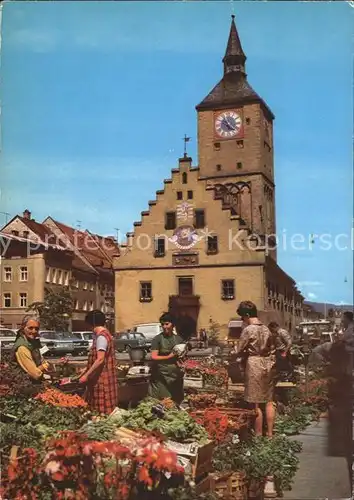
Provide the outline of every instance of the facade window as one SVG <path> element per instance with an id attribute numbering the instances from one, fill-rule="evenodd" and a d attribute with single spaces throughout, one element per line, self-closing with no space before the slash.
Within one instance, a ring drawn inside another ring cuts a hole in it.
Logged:
<path id="1" fill-rule="evenodd" d="M 143 302 L 151 302 L 152 300 L 152 282 L 149 282 L 144 281 L 140 282 L 140 301 Z"/>
<path id="2" fill-rule="evenodd" d="M 4 298 L 4 302 L 3 304 L 4 308 L 10 308 L 11 306 L 12 301 L 11 300 L 11 294 L 10 292 L 2 294 Z"/>
<path id="3" fill-rule="evenodd" d="M 27 293 L 23 292 L 22 291 L 19 295 L 19 307 L 23 308 L 27 307 Z"/>
<path id="4" fill-rule="evenodd" d="M 243 162 L 237 162 L 237 169 L 242 169 L 242 165 L 243 167 L 242 163 Z"/>
<path id="5" fill-rule="evenodd" d="M 27 266 L 20 266 L 20 280 L 21 282 L 25 282 L 28 281 L 28 270 Z"/>
<path id="6" fill-rule="evenodd" d="M 29 236 L 29 231 L 23 231 L 23 236 L 24 238 L 28 238 Z"/>
<path id="7" fill-rule="evenodd" d="M 62 270 L 58 270 L 57 278 L 57 282 L 60 286 L 61 285 L 63 284 L 63 274 Z"/>
<path id="8" fill-rule="evenodd" d="M 221 164 L 217 164 L 216 167 L 217 171 L 221 171 L 222 167 L 222 165 Z"/>
<path id="9" fill-rule="evenodd" d="M 210 254 L 214 254 L 218 253 L 218 237 L 215 235 L 211 236 L 208 236 L 207 241 L 207 253 Z"/>
<path id="10" fill-rule="evenodd" d="M 165 239 L 166 238 L 163 237 L 155 239 L 155 257 L 161 257 L 165 256 Z"/>
<path id="11" fill-rule="evenodd" d="M 4 281 L 7 282 L 11 282 L 12 280 L 12 268 L 10 267 L 5 267 L 4 270 Z"/>
<path id="12" fill-rule="evenodd" d="M 94 305 L 93 301 L 90 301 L 89 310 L 92 311 L 93 311 L 94 307 Z"/>
<path id="13" fill-rule="evenodd" d="M 189 296 L 193 295 L 193 278 L 191 277 L 182 277 L 178 278 L 178 288 L 179 296 Z"/>
<path id="14" fill-rule="evenodd" d="M 94 285 L 92 282 L 90 285 L 90 291 L 94 291 Z"/>
<path id="15" fill-rule="evenodd" d="M 219 151 L 221 148 L 221 143 L 219 142 L 215 142 L 214 145 L 214 149 L 215 151 Z"/>
<path id="16" fill-rule="evenodd" d="M 46 267 L 46 283 L 50 283 L 51 279 L 51 269 L 48 267 Z"/>
<path id="17" fill-rule="evenodd" d="M 167 212 L 165 216 L 165 229 L 168 230 L 174 230 L 176 227 L 176 212 Z"/>
<path id="18" fill-rule="evenodd" d="M 79 289 L 79 282 L 77 279 L 74 284 L 74 287 L 77 289 Z"/>
<path id="19" fill-rule="evenodd" d="M 183 192 L 181 191 L 177 191 L 177 200 L 183 200 Z"/>
<path id="20" fill-rule="evenodd" d="M 251 119 L 248 117 L 246 117 L 246 121 L 245 119 L 247 125 L 250 125 L 251 123 Z"/>
<path id="21" fill-rule="evenodd" d="M 187 184 L 188 179 L 187 174 L 188 173 L 184 172 L 182 174 L 182 184 Z"/>
<path id="22" fill-rule="evenodd" d="M 196 229 L 200 229 L 205 227 L 205 213 L 204 209 L 196 209 L 195 212 L 195 219 L 194 224 Z"/>
<path id="23" fill-rule="evenodd" d="M 66 271 L 64 273 L 64 285 L 67 286 L 69 285 L 69 273 L 70 272 Z"/>
<path id="24" fill-rule="evenodd" d="M 57 283 L 57 269 L 53 269 L 52 274 L 52 283 L 55 284 Z"/>
<path id="25" fill-rule="evenodd" d="M 193 199 L 193 191 L 189 190 L 187 194 L 187 198 L 190 200 Z"/>
<path id="26" fill-rule="evenodd" d="M 235 297 L 235 291 L 234 280 L 230 279 L 226 280 L 222 280 L 222 289 L 221 291 L 223 300 L 233 300 Z"/>
<path id="27" fill-rule="evenodd" d="M 15 230 L 13 230 L 11 231 L 14 236 L 19 236 L 19 231 Z"/>
<path id="28" fill-rule="evenodd" d="M 88 307 L 88 305 L 87 301 L 84 301 L 83 308 L 84 311 L 87 311 Z"/>
<path id="29" fill-rule="evenodd" d="M 88 288 L 88 284 L 89 283 L 85 282 L 83 284 L 83 290 L 87 290 Z"/>
<path id="30" fill-rule="evenodd" d="M 237 148 L 242 149 L 244 147 L 244 143 L 243 140 L 238 140 L 236 144 L 237 146 Z"/>
<path id="31" fill-rule="evenodd" d="M 79 310 L 79 301 L 77 300 L 75 300 L 74 310 L 75 308 L 75 310 Z"/>

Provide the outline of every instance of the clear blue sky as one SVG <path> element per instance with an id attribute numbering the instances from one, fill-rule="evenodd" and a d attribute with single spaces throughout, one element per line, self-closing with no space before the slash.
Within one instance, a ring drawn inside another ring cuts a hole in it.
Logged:
<path id="1" fill-rule="evenodd" d="M 346 2 L 234 2 L 202 2 L 12 2 L 3 4 L 2 27 L 1 93 L 2 109 L 2 191 L 1 210 L 14 215 L 29 207 L 37 221 L 49 215 L 74 226 L 81 220 L 81 227 L 103 234 L 114 234 L 117 227 L 124 235 L 160 188 L 183 151 L 182 137 L 186 133 L 192 137 L 189 151 L 197 165 L 195 107 L 221 77 L 223 56 L 227 40 L 232 9 L 246 55 L 249 82 L 275 112 L 275 152 L 277 227 L 280 233 L 350 234 L 353 214 L 352 187 L 352 27 L 354 10 Z M 352 303 L 352 251 L 324 251 L 317 240 L 312 251 L 279 250 L 279 263 L 299 284 L 307 298 L 320 301 Z M 1 214 L 0 225 L 6 221 Z"/>

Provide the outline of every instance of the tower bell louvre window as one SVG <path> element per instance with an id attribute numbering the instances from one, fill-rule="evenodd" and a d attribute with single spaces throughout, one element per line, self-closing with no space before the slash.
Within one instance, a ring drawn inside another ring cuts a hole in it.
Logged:
<path id="1" fill-rule="evenodd" d="M 143 282 L 140 282 L 140 296 L 139 298 L 141 302 L 151 302 L 152 300 L 152 282 L 145 281 L 141 281 Z"/>
<path id="2" fill-rule="evenodd" d="M 176 212 L 166 212 L 165 219 L 165 229 L 168 230 L 174 230 L 176 227 Z"/>
<path id="3" fill-rule="evenodd" d="M 222 299 L 225 300 L 233 300 L 235 297 L 235 287 L 234 280 L 232 279 L 225 279 L 227 280 L 222 280 L 221 285 L 221 291 Z"/>
<path id="4" fill-rule="evenodd" d="M 205 227 L 205 213 L 204 209 L 196 209 L 195 212 L 195 217 L 194 224 L 196 229 L 200 229 Z"/>

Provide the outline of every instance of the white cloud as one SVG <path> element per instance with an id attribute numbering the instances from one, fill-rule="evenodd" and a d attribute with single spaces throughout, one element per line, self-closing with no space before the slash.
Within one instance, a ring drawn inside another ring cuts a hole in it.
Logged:
<path id="1" fill-rule="evenodd" d="M 296 284 L 300 287 L 318 287 L 323 285 L 323 282 L 315 281 L 301 281 L 303 282 L 299 282 Z"/>
<path id="2" fill-rule="evenodd" d="M 24 46 L 29 49 L 35 52 L 42 53 L 50 52 L 55 49 L 60 40 L 59 33 L 53 29 L 42 31 L 27 29 L 12 30 L 10 34 L 6 40 L 6 43 L 19 46 Z"/>
<path id="3" fill-rule="evenodd" d="M 308 292 L 306 295 L 307 299 L 312 300 L 313 300 L 317 299 L 317 295 L 312 292 Z"/>

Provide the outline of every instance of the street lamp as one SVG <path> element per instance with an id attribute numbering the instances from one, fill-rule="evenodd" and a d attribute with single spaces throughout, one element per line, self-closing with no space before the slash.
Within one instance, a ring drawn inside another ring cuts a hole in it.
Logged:
<path id="1" fill-rule="evenodd" d="M 308 333 L 307 328 L 304 328 L 303 333 L 303 344 L 302 348 L 304 365 L 305 365 L 305 396 L 307 400 L 308 394 L 309 372 L 309 360 L 311 352 L 309 337 Z"/>

